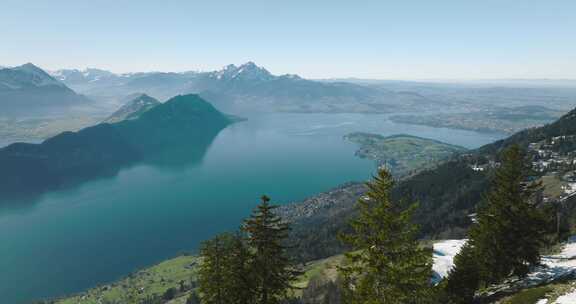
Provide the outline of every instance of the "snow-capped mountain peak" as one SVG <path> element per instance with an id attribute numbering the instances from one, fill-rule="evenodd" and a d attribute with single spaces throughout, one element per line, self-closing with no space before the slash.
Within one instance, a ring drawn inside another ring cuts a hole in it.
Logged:
<path id="1" fill-rule="evenodd" d="M 109 71 L 100 69 L 92 68 L 87 68 L 83 70 L 73 69 L 64 69 L 51 72 L 51 75 L 61 81 L 69 83 L 93 82 L 105 79 L 114 78 L 119 76 Z"/>
<path id="2" fill-rule="evenodd" d="M 257 66 L 255 63 L 250 61 L 246 63 L 239 66 L 232 64 L 228 65 L 219 71 L 213 72 L 211 76 L 217 79 L 236 80 L 242 79 L 243 80 L 252 80 L 250 81 L 259 80 L 271 80 L 274 76 L 268 71 L 265 68 Z"/>

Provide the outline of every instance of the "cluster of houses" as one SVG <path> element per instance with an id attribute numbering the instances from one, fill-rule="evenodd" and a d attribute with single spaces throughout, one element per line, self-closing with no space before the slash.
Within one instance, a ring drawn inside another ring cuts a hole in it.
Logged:
<path id="1" fill-rule="evenodd" d="M 543 175 L 560 175 L 559 177 L 562 184 L 561 188 L 563 192 L 562 197 L 576 195 L 576 151 L 564 151 L 558 148 L 560 144 L 568 142 L 576 142 L 576 136 L 572 135 L 568 136 L 562 136 L 554 137 L 547 141 L 536 143 L 531 143 L 529 146 L 529 151 L 533 157 L 532 168 L 536 171 Z"/>
<path id="2" fill-rule="evenodd" d="M 559 180 L 562 193 L 559 197 L 551 198 L 543 197 L 544 201 L 560 199 L 561 200 L 570 197 L 576 197 L 576 135 L 554 137 L 541 142 L 529 143 L 528 150 L 532 160 L 532 169 L 536 172 L 535 177 L 540 176 L 555 176 Z M 498 161 L 487 159 L 478 159 L 470 155 L 465 154 L 461 156 L 466 158 L 471 169 L 478 172 L 488 171 L 499 166 Z"/>
<path id="3" fill-rule="evenodd" d="M 567 153 L 562 153 L 554 149 L 558 139 L 566 136 L 556 137 L 549 143 L 531 143 L 529 146 L 529 151 L 535 156 L 532 165 L 533 169 L 539 172 L 548 172 L 576 165 L 576 155 L 575 151 Z"/>

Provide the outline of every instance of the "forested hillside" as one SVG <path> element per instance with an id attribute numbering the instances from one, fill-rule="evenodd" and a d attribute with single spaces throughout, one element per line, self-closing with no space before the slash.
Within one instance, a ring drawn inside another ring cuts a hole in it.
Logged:
<path id="1" fill-rule="evenodd" d="M 155 162 L 158 154 L 174 153 L 170 159 L 175 162 L 184 155 L 188 162 L 196 161 L 200 159 L 217 133 L 232 122 L 227 116 L 217 110 L 213 106 L 196 95 L 186 95 L 176 97 L 145 112 L 136 119 L 126 120 L 111 124 L 103 123 L 74 132 L 65 132 L 48 139 L 40 144 L 15 143 L 0 150 L 0 202 L 4 197 L 33 195 L 51 189 L 56 189 L 79 183 L 89 179 L 116 174 L 122 168 L 141 161 Z"/>
<path id="2" fill-rule="evenodd" d="M 418 202 L 419 206 L 414 215 L 414 220 L 420 227 L 420 238 L 462 238 L 472 222 L 470 215 L 476 212 L 476 208 L 482 201 L 483 195 L 488 189 L 494 167 L 497 163 L 499 151 L 514 144 L 527 149 L 529 144 L 558 136 L 576 135 L 576 109 L 568 113 L 552 124 L 520 132 L 508 138 L 459 155 L 431 169 L 422 171 L 398 182 L 392 193 L 393 198 L 404 198 Z M 345 249 L 337 237 L 337 233 L 350 230 L 346 220 L 355 217 L 354 197 L 344 196 L 343 201 L 337 201 L 330 205 L 335 206 L 334 211 L 329 207 L 313 215 L 296 219 L 292 234 L 297 246 L 298 255 L 304 259 L 315 259 L 327 257 L 341 252 Z M 357 199 L 363 194 L 355 190 Z M 358 189 L 357 185 L 347 186 Z M 350 192 L 345 189 L 341 189 L 342 192 Z M 479 168 L 480 163 L 486 164 Z"/>

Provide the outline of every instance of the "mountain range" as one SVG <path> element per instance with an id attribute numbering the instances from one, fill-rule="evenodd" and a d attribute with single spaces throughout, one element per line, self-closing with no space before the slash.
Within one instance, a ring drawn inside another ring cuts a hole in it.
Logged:
<path id="1" fill-rule="evenodd" d="M 23 65 L 11 68 L 4 68 L 0 69 L 0 111 L 2 115 L 27 114 L 42 114 L 44 115 L 56 112 L 60 112 L 72 107 L 89 105 L 90 100 L 84 96 L 78 94 L 64 84 L 33 64 L 29 63 Z"/>
<path id="2" fill-rule="evenodd" d="M 413 82 L 388 82 L 382 83 L 341 81 L 337 80 L 323 81 L 305 79 L 297 75 L 275 75 L 252 62 L 239 65 L 229 65 L 217 71 L 197 72 L 146 72 L 118 74 L 105 70 L 90 68 L 84 70 L 66 69 L 47 73 L 32 64 L 26 64 L 19 67 L 0 69 L 0 108 L 3 113 L 47 114 L 60 112 L 79 105 L 89 105 L 108 115 L 120 105 L 125 103 L 125 96 L 140 92 L 162 101 L 179 94 L 197 94 L 208 100 L 220 109 L 229 113 L 245 116 L 249 113 L 266 112 L 333 113 L 391 113 L 446 109 L 453 111 L 468 112 L 472 109 L 492 110 L 504 100 L 508 103 L 527 104 L 549 104 L 561 108 L 573 100 L 573 91 L 566 89 L 513 89 L 485 88 L 479 89 L 457 86 L 446 86 Z"/>
<path id="3" fill-rule="evenodd" d="M 421 95 L 408 92 L 396 92 L 384 89 L 343 82 L 327 82 L 308 80 L 295 75 L 274 75 L 264 68 L 249 62 L 239 66 L 229 65 L 218 71 L 170 73 L 160 72 L 117 74 L 97 69 L 75 70 L 60 70 L 51 73 L 54 77 L 82 94 L 99 97 L 122 96 L 137 92 L 143 92 L 151 96 L 162 99 L 179 94 L 196 93 L 211 101 L 219 108 L 231 112 L 264 112 L 277 111 L 300 112 L 385 112 L 410 108 L 416 105 L 428 106 L 433 102 Z"/>

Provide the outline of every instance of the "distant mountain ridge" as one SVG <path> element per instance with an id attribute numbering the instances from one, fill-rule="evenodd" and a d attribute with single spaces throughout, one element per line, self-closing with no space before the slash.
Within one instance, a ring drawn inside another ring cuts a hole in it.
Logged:
<path id="1" fill-rule="evenodd" d="M 26 64 L 12 68 L 6 68 L 0 69 L 0 84 L 4 90 L 15 90 L 30 87 L 39 87 L 48 86 L 65 87 L 65 85 L 57 80 L 41 69 L 31 63 L 26 63 Z"/>
<path id="2" fill-rule="evenodd" d="M 3 196 L 31 194 L 64 187 L 78 183 L 91 178 L 116 174 L 122 167 L 144 161 L 159 164 L 167 159 L 179 166 L 200 160 L 217 133 L 231 123 L 230 119 L 196 94 L 175 97 L 162 104 L 156 106 L 132 120 L 124 120 L 114 124 L 103 123 L 74 132 L 65 132 L 46 140 L 40 144 L 32 144 L 18 143 L 10 145 L 0 150 L 0 192 Z M 157 155 L 171 155 L 163 159 Z"/>
<path id="3" fill-rule="evenodd" d="M 0 69 L 0 114 L 12 115 L 17 114 L 43 114 L 61 111 L 74 106 L 84 106 L 91 101 L 83 96 L 78 94 L 40 68 L 30 63 L 28 63 L 17 67 Z"/>
<path id="4" fill-rule="evenodd" d="M 53 77 L 63 82 L 70 83 L 94 82 L 114 78 L 119 76 L 109 71 L 104 70 L 91 68 L 88 68 L 82 71 L 76 69 L 60 70 L 50 73 Z"/>
<path id="5" fill-rule="evenodd" d="M 218 71 L 170 73 L 158 72 L 119 74 L 93 69 L 83 71 L 71 70 L 62 70 L 51 73 L 61 81 L 84 94 L 99 96 L 112 95 L 125 95 L 135 92 L 141 92 L 161 98 L 165 98 L 179 94 L 196 93 L 206 98 L 222 109 L 231 112 L 321 112 L 330 113 L 353 112 L 371 113 L 407 109 L 417 104 L 421 107 L 429 107 L 434 102 L 420 95 L 407 92 L 395 92 L 384 89 L 343 82 L 324 82 L 304 79 L 296 75 L 274 75 L 251 61 L 241 65 L 229 65 Z"/>

